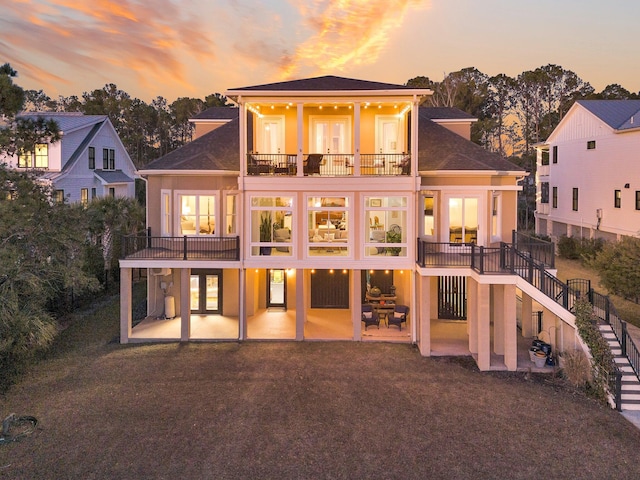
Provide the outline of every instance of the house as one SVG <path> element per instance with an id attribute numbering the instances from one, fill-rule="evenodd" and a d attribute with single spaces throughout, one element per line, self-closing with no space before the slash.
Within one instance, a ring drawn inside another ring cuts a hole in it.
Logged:
<path id="1" fill-rule="evenodd" d="M 526 172 L 497 155 L 469 141 L 472 117 L 456 109 L 419 107 L 431 90 L 331 76 L 230 89 L 225 94 L 239 107 L 193 119 L 197 129 L 212 122 L 211 115 L 224 120 L 186 145 L 150 163 L 140 173 L 147 181 L 147 235 L 125 237 L 121 262 L 121 342 L 250 340 L 254 339 L 388 341 L 415 343 L 423 355 L 472 354 L 481 370 L 517 370 L 522 339 L 546 331 L 554 348 L 563 349 L 575 341 L 575 325 L 567 303 L 559 305 L 556 285 L 540 262 L 534 264 L 535 250 L 524 252 L 516 230 L 518 181 Z M 132 270 L 148 269 L 147 317 L 133 322 Z M 532 323 L 534 308 L 544 312 L 544 320 Z M 375 314 L 378 322 L 369 322 L 365 314 Z"/>
<path id="2" fill-rule="evenodd" d="M 35 171 L 38 175 L 40 180 L 52 186 L 56 200 L 61 201 L 86 203 L 92 198 L 110 196 L 135 197 L 135 187 L 134 180 L 137 176 L 135 167 L 112 124 L 106 115 L 85 115 L 81 113 L 39 112 L 33 112 L 20 115 L 29 118 L 42 117 L 56 121 L 61 133 L 61 139 L 54 143 L 36 145 L 34 152 L 24 152 L 2 159 L 11 169 Z"/>
<path id="3" fill-rule="evenodd" d="M 545 142 L 537 146 L 536 205 L 536 232 L 550 237 L 555 240 L 562 236 L 585 238 L 599 238 L 612 241 L 619 240 L 621 236 L 637 236 L 640 230 L 640 164 L 637 160 L 637 153 L 640 149 L 640 100 L 578 100 L 570 109 Z"/>

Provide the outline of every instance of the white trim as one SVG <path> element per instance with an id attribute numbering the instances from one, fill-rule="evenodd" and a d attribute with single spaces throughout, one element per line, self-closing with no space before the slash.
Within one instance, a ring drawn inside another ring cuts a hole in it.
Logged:
<path id="1" fill-rule="evenodd" d="M 191 176 L 214 175 L 226 175 L 239 176 L 241 171 L 215 170 L 172 170 L 168 169 L 166 170 L 139 170 L 138 173 L 140 175 L 178 175 Z"/>
<path id="2" fill-rule="evenodd" d="M 161 189 L 161 230 L 160 234 L 164 237 L 171 237 L 172 231 L 171 232 L 173 214 L 172 205 L 173 205 L 172 198 L 172 191 L 169 189 Z M 168 206 L 169 207 L 165 208 L 165 198 L 168 198 Z"/>

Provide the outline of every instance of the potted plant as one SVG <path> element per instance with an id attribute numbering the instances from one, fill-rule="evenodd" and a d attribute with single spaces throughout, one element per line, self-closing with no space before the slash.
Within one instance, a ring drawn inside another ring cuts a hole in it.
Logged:
<path id="1" fill-rule="evenodd" d="M 391 229 L 386 232 L 386 243 L 401 243 L 402 239 L 402 235 L 400 229 Z M 401 250 L 401 247 L 387 247 L 385 250 L 395 256 L 398 256 Z"/>
<path id="2" fill-rule="evenodd" d="M 272 242 L 272 229 L 273 227 L 272 216 L 270 212 L 264 212 L 261 214 L 260 233 L 260 242 L 263 243 Z M 260 255 L 271 255 L 271 246 L 260 246 Z"/>

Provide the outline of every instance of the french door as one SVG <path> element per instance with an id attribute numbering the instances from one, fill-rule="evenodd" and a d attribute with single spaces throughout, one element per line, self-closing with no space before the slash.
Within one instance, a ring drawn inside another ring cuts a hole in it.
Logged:
<path id="1" fill-rule="evenodd" d="M 479 199 L 476 197 L 450 197 L 448 200 L 448 227 L 449 238 L 446 240 L 450 243 L 478 243 L 479 217 Z"/>
<path id="2" fill-rule="evenodd" d="M 192 269 L 190 275 L 190 308 L 192 313 L 209 314 L 222 314 L 222 270 Z"/>
<path id="3" fill-rule="evenodd" d="M 269 269 L 268 273 L 267 308 L 281 308 L 286 309 L 286 270 L 282 269 Z"/>

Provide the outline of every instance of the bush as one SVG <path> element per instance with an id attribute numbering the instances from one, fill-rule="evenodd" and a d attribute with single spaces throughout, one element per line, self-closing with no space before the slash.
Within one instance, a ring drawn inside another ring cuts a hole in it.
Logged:
<path id="1" fill-rule="evenodd" d="M 600 239 L 580 239 L 563 235 L 558 242 L 558 252 L 560 257 L 572 260 L 581 260 L 584 262 L 588 262 L 596 257 L 598 253 L 602 250 L 605 244 L 604 240 Z"/>
<path id="2" fill-rule="evenodd" d="M 600 277 L 601 284 L 611 292 L 623 297 L 637 302 L 640 289 L 640 239 L 629 237 L 623 237 L 621 241 L 616 243 L 608 243 L 602 249 L 589 263 L 597 272 Z"/>

